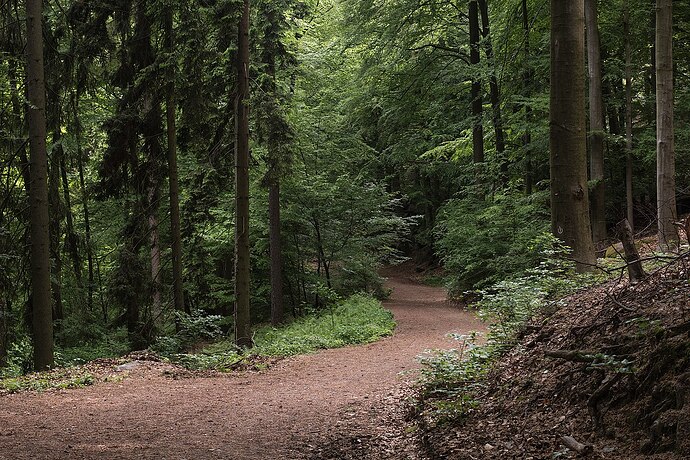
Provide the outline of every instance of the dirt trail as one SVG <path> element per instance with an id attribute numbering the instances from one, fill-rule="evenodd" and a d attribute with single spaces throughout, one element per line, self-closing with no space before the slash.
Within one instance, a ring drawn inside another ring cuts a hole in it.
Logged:
<path id="1" fill-rule="evenodd" d="M 0 398 L 0 459 L 225 459 L 374 458 L 415 458 L 414 450 L 405 451 L 399 440 L 403 432 L 399 396 L 417 365 L 415 357 L 428 348 L 447 348 L 452 345 L 447 333 L 482 329 L 481 323 L 472 315 L 448 304 L 442 289 L 419 285 L 399 274 L 387 281 L 394 294 L 384 305 L 394 313 L 398 326 L 394 336 L 373 344 L 323 351 L 282 361 L 266 371 L 224 377 L 172 379 L 166 376 L 158 364 L 144 363 L 125 380 L 80 389 L 40 394 L 17 394 Z"/>

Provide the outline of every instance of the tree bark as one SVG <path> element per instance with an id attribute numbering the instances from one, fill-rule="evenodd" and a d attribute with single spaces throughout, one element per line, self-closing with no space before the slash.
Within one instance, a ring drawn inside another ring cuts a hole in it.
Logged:
<path id="1" fill-rule="evenodd" d="M 45 91 L 42 32 L 42 0 L 26 0 L 27 26 L 27 81 L 28 103 L 26 108 L 29 128 L 30 154 L 30 175 L 31 179 L 29 189 L 31 249 L 31 272 L 33 315 L 34 367 L 38 370 L 48 369 L 53 363 L 53 327 L 51 302 L 49 225 L 48 202 L 45 104 Z"/>
<path id="2" fill-rule="evenodd" d="M 154 321 L 162 315 L 162 276 L 161 253 L 158 220 L 156 213 L 158 207 L 159 193 L 155 184 L 149 189 L 148 200 L 148 219 L 150 252 L 150 269 L 151 277 L 152 321 Z"/>
<path id="3" fill-rule="evenodd" d="M 249 0 L 244 0 L 242 14 L 238 29 L 237 78 L 237 93 L 235 103 L 236 131 L 235 153 L 236 157 L 236 187 L 235 258 L 235 343 L 242 347 L 252 347 L 250 316 L 250 258 L 249 235 L 249 89 L 248 69 L 249 65 Z"/>
<path id="4" fill-rule="evenodd" d="M 171 60 L 168 65 L 168 82 L 166 100 L 167 150 L 168 164 L 170 211 L 172 266 L 173 270 L 173 297 L 175 310 L 179 312 L 184 311 L 190 312 L 186 309 L 184 300 L 182 254 L 179 199 L 179 186 L 177 162 L 176 118 L 175 83 L 174 35 L 173 24 L 173 8 L 168 6 L 165 15 L 165 36 L 166 48 Z"/>
<path id="5" fill-rule="evenodd" d="M 632 131 L 633 123 L 632 94 L 632 58 L 631 43 L 632 37 L 630 31 L 630 8 L 627 1 L 624 6 L 624 29 L 625 51 L 625 88 L 626 110 L 626 214 L 630 227 L 634 230 L 634 212 L 633 189 L 633 135 Z"/>
<path id="6" fill-rule="evenodd" d="M 585 0 L 585 16 L 587 36 L 587 57 L 589 73 L 589 107 L 590 129 L 589 143 L 590 151 L 590 179 L 594 184 L 590 193 L 591 205 L 591 220 L 593 239 L 594 243 L 599 243 L 607 238 L 606 223 L 605 191 L 604 172 L 604 108 L 602 90 L 602 77 L 600 43 L 598 23 L 597 0 Z"/>
<path id="7" fill-rule="evenodd" d="M 474 163 L 484 163 L 484 157 L 483 131 L 482 116 L 482 108 L 481 79 L 476 76 L 472 78 L 471 93 L 471 98 L 473 121 L 473 159 Z M 480 62 L 480 54 L 479 50 L 480 38 L 478 0 L 471 0 L 469 3 L 469 21 L 470 43 L 470 64 L 476 68 Z M 477 74 L 480 71 L 476 69 Z"/>
<path id="8" fill-rule="evenodd" d="M 572 256 L 579 271 L 590 271 L 596 261 L 590 227 L 587 180 L 584 54 L 584 0 L 551 0 L 551 82 L 550 105 L 550 148 L 551 210 L 552 230 L 555 236 L 563 241 L 572 251 Z"/>
<path id="9" fill-rule="evenodd" d="M 673 225 L 677 218 L 675 186 L 674 117 L 672 31 L 672 0 L 657 0 L 656 9 L 656 51 L 657 145 L 657 209 L 659 250 L 664 251 L 672 251 L 677 249 L 679 240 L 676 227 Z"/>

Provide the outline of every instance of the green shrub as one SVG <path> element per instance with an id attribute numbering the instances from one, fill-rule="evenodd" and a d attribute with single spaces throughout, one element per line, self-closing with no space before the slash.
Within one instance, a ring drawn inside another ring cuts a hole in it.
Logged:
<path id="1" fill-rule="evenodd" d="M 487 287 L 501 280 L 517 275 L 530 267 L 536 266 L 542 259 L 540 248 L 535 246 L 535 241 L 548 230 L 549 220 L 544 194 L 537 194 L 527 197 L 515 193 L 503 195 L 497 195 L 487 201 L 465 198 L 448 201 L 439 211 L 438 220 L 434 230 L 437 236 L 436 251 L 449 275 L 449 286 L 452 295 L 471 289 Z"/>
<path id="2" fill-rule="evenodd" d="M 477 346 L 475 336 L 454 336 L 461 344 L 456 350 L 435 350 L 419 358 L 423 366 L 420 382 L 420 393 L 424 410 L 436 422 L 461 419 L 476 406 L 475 391 L 488 371 L 492 363 L 514 344 L 517 333 L 529 319 L 542 312 L 546 312 L 558 306 L 560 299 L 597 279 L 591 275 L 577 275 L 571 263 L 562 257 L 568 251 L 550 235 L 545 235 L 537 239 L 537 243 L 542 246 L 541 253 L 544 260 L 535 268 L 526 270 L 522 276 L 496 283 L 490 287 L 478 292 L 480 300 L 475 303 L 481 318 L 490 325 L 485 345 Z"/>

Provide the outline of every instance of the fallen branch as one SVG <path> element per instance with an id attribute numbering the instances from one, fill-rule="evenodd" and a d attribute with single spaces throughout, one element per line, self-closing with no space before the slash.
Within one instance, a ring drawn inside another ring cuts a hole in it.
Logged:
<path id="1" fill-rule="evenodd" d="M 570 436 L 562 436 L 561 439 L 562 443 L 569 449 L 583 456 L 588 456 L 594 452 L 594 446 L 591 444 L 583 444 L 579 442 Z"/>

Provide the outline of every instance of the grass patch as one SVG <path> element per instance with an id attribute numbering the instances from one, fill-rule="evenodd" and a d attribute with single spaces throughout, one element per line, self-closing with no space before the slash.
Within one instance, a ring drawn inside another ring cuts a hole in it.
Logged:
<path id="1" fill-rule="evenodd" d="M 373 342 L 383 337 L 391 335 L 395 327 L 392 314 L 381 306 L 380 302 L 364 294 L 357 294 L 339 303 L 331 309 L 320 314 L 303 317 L 281 327 L 264 326 L 257 329 L 254 336 L 255 346 L 249 350 L 240 350 L 230 341 L 223 341 L 213 344 L 194 354 L 172 354 L 170 360 L 191 369 L 229 371 L 249 363 L 262 362 L 255 357 L 285 357 L 314 352 L 320 349 L 333 348 Z"/>
<path id="2" fill-rule="evenodd" d="M 70 369 L 58 369 L 48 372 L 33 373 L 18 377 L 9 377 L 0 380 L 0 394 L 16 393 L 24 391 L 36 391 L 40 392 L 50 389 L 61 389 L 78 388 L 91 385 L 95 382 L 94 376 L 90 373 L 82 370 Z"/>

